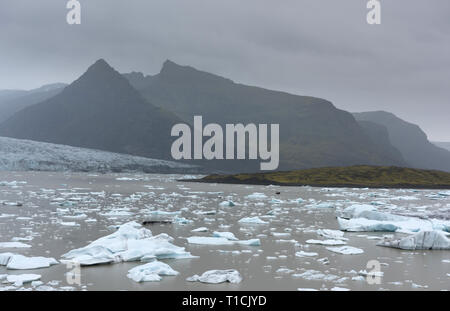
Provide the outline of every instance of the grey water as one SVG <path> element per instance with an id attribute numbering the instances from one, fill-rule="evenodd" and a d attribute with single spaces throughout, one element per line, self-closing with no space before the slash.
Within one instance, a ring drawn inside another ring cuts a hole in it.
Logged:
<path id="1" fill-rule="evenodd" d="M 344 255 L 331 252 L 324 246 L 305 244 L 307 239 L 319 239 L 316 229 L 339 229 L 336 217 L 337 211 L 356 203 L 369 203 L 392 213 L 422 217 L 449 215 L 450 197 L 436 195 L 438 190 L 323 188 L 212 184 L 176 181 L 185 175 L 129 174 L 55 173 L 47 172 L 0 172 L 0 243 L 20 239 L 31 248 L 0 249 L 0 253 L 9 252 L 32 256 L 53 257 L 59 261 L 64 253 L 87 244 L 114 231 L 113 226 L 132 221 L 141 222 L 149 219 L 149 210 L 181 211 L 181 216 L 189 220 L 187 224 L 157 224 L 145 226 L 155 234 L 166 233 L 174 238 L 173 244 L 184 247 L 198 258 L 170 260 L 162 260 L 180 273 L 176 276 L 164 276 L 160 282 L 137 283 L 127 277 L 127 270 L 143 263 L 131 262 L 81 267 L 81 284 L 69 284 L 66 275 L 71 269 L 62 263 L 48 268 L 32 270 L 9 270 L 0 265 L 0 274 L 40 273 L 44 287 L 33 287 L 29 283 L 16 287 L 0 282 L 0 289 L 15 290 L 53 289 L 58 290 L 237 290 L 273 290 L 293 291 L 304 288 L 322 290 L 340 289 L 363 290 L 450 290 L 450 251 L 408 251 L 377 246 L 378 239 L 390 232 L 346 232 L 347 244 L 365 251 L 361 255 Z M 260 238 L 262 246 L 217 246 L 188 244 L 186 238 L 192 236 L 211 236 L 213 231 L 231 231 L 240 239 Z M 237 269 L 244 279 L 240 284 L 206 284 L 186 281 L 187 277 L 214 269 Z M 371 284 L 365 280 L 351 280 L 360 270 L 369 270 L 366 263 L 374 259 L 380 263 L 383 276 L 377 284 Z M 71 214 L 84 213 L 90 219 L 67 220 L 60 211 L 68 208 Z M 240 218 L 257 216 L 269 223 L 260 225 L 239 223 Z M 329 277 L 318 277 L 314 281 L 297 276 L 310 269 Z M 296 257 L 295 253 L 300 250 L 319 253 L 317 257 L 305 258 Z M 112 211 L 126 211 L 125 216 L 107 216 L 103 213 Z M 264 193 L 265 197 L 257 199 L 247 198 L 252 193 Z M 207 227 L 209 231 L 202 233 L 190 232 L 197 227 Z M 331 203 L 330 209 L 313 207 L 322 202 Z M 234 202 L 236 206 L 220 206 L 225 199 Z M 8 205 L 8 202 L 21 202 L 22 206 Z M 319 259 L 328 258 L 328 264 L 323 264 Z M 69 201 L 71 206 L 60 206 Z M 275 233 L 285 233 L 281 237 Z M 400 237 L 405 235 L 394 233 Z"/>

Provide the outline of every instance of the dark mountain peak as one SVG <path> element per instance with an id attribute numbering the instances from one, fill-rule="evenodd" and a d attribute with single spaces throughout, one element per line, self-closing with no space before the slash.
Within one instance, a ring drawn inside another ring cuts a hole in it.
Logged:
<path id="1" fill-rule="evenodd" d="M 87 71 L 83 74 L 74 82 L 64 89 L 64 92 L 69 93 L 77 93 L 77 96 L 83 96 L 78 93 L 86 93 L 86 95 L 101 94 L 101 97 L 113 97 L 119 95 L 124 98 L 128 96 L 134 96 L 132 97 L 140 96 L 130 84 L 127 79 L 112 67 L 103 59 L 99 59 L 87 69 Z M 137 94 L 130 94 L 135 93 Z"/>
<path id="2" fill-rule="evenodd" d="M 180 65 L 170 60 L 166 60 L 164 63 L 159 76 L 165 79 L 174 80 L 180 80 L 186 83 L 195 82 L 207 83 L 210 82 L 219 83 L 217 82 L 228 83 L 233 83 L 233 81 L 229 79 L 203 71 L 198 70 L 193 67 Z"/>
<path id="3" fill-rule="evenodd" d="M 112 75 L 121 75 L 103 59 L 100 59 L 90 66 L 82 77 L 86 75 L 94 75 L 98 76 L 101 75 L 105 76 Z"/>

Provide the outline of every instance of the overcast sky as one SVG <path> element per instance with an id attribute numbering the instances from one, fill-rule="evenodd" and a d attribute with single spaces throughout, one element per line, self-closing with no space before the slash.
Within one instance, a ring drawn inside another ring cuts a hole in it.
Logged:
<path id="1" fill-rule="evenodd" d="M 82 0 L 82 25 L 70 25 L 66 23 L 66 0 L 0 0 L 0 89 L 33 88 L 48 83 L 74 81 L 95 59 L 104 58 L 120 72 L 141 71 L 148 75 L 157 73 L 166 59 L 224 76 L 237 82 L 325 98 L 331 101 L 339 108 L 351 111 L 386 110 L 421 126 L 432 140 L 450 141 L 450 0 L 382 0 L 382 25 L 368 25 L 366 21 L 366 0 L 129 0 Z"/>

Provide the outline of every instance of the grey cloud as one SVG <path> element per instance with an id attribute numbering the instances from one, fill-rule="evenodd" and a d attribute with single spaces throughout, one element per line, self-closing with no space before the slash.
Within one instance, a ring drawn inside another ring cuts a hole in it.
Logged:
<path id="1" fill-rule="evenodd" d="M 231 78 L 237 82 L 325 98 L 332 101 L 337 107 L 350 111 L 387 110 L 418 124 L 435 140 L 450 140 L 450 103 L 450 56 L 450 3 L 446 0 L 406 0 L 382 1 L 382 26 L 370 26 L 365 22 L 366 0 L 286 0 L 282 1 L 264 0 L 155 0 L 151 1 L 129 0 L 81 0 L 83 14 L 81 26 L 70 26 L 65 23 L 65 0 L 3 0 L 0 4 L 0 88 L 30 88 L 56 81 L 71 82 L 98 58 L 106 58 L 119 72 L 142 71 L 148 74 L 157 73 L 166 58 Z"/>

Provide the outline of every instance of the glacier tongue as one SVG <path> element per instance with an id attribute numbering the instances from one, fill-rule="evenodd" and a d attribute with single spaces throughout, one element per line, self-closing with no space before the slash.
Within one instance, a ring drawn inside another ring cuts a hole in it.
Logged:
<path id="1" fill-rule="evenodd" d="M 156 172 L 166 172 L 195 173 L 199 171 L 199 167 L 175 162 L 134 156 L 90 149 L 34 141 L 0 137 L 0 171 L 70 171 L 93 172 L 132 172 L 136 171 L 149 173 Z"/>

